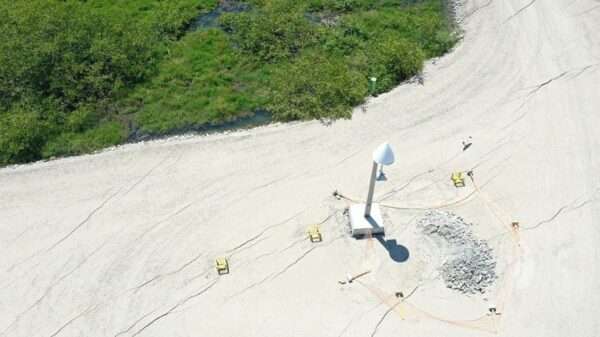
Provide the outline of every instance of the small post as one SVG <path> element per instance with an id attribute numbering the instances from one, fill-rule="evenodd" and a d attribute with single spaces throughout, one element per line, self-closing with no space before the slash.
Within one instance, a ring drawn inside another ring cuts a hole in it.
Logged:
<path id="1" fill-rule="evenodd" d="M 520 245 L 520 242 L 521 240 L 519 231 L 520 227 L 520 222 L 513 221 L 511 225 L 512 225 L 512 227 L 514 235 L 517 245 L 521 246 Z"/>
<path id="2" fill-rule="evenodd" d="M 375 184 L 377 173 L 378 163 L 374 161 L 373 160 L 373 165 L 368 195 L 366 204 L 365 209 L 365 213 L 364 215 L 367 219 L 370 215 L 371 208 L 374 191 Z"/>
<path id="3" fill-rule="evenodd" d="M 377 78 L 375 77 L 371 77 L 370 80 L 370 95 L 374 97 L 376 97 L 377 96 L 376 89 Z"/>
<path id="4" fill-rule="evenodd" d="M 398 303 L 396 305 L 400 306 L 399 307 L 399 312 L 398 312 L 402 320 L 405 320 L 406 311 L 404 305 L 404 296 L 403 292 L 396 292 L 395 295 L 398 299 Z"/>
<path id="5" fill-rule="evenodd" d="M 493 326 L 494 333 L 497 333 L 497 322 L 496 315 L 500 315 L 500 313 L 498 313 L 496 308 L 494 304 L 490 304 L 489 309 L 490 314 L 492 318 Z"/>

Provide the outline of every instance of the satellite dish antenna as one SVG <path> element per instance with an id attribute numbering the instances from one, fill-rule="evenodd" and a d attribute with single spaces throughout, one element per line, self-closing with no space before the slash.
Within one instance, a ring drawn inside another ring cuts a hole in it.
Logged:
<path id="1" fill-rule="evenodd" d="M 392 149 L 388 142 L 386 141 L 377 147 L 373 153 L 373 160 L 378 164 L 387 166 L 393 164 L 395 160 L 395 157 Z"/>

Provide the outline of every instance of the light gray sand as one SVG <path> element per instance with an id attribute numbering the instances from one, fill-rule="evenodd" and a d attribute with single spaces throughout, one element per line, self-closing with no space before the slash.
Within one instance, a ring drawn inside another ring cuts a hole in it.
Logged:
<path id="1" fill-rule="evenodd" d="M 126 146 L 100 154 L 0 170 L 0 336 L 372 336 L 480 336 L 488 334 L 453 321 L 482 318 L 471 325 L 492 331 L 492 319 L 486 315 L 488 302 L 505 299 L 498 321 L 499 336 L 600 336 L 600 225 L 600 95 L 600 2 L 591 0 L 481 0 L 464 4 L 465 38 L 452 53 L 427 66 L 423 84 L 407 84 L 368 102 L 366 114 L 357 108 L 353 119 L 325 126 L 317 122 L 276 125 L 232 134 L 178 139 Z M 414 219 L 420 212 L 387 209 L 387 240 L 394 240 L 411 254 L 405 262 L 395 262 L 377 240 L 354 240 L 344 235 L 343 201 L 330 197 L 334 189 L 358 199 L 366 196 L 372 148 L 388 139 L 396 151 L 396 164 L 385 169 L 389 180 L 378 183 L 375 196 L 395 205 L 434 205 L 467 195 L 474 185 L 455 190 L 448 177 L 453 170 L 475 167 L 475 177 L 483 192 L 452 208 L 453 212 L 478 225 L 478 235 L 489 240 L 498 259 L 499 280 L 490 294 L 468 297 L 447 289 L 434 272 L 443 258 L 415 229 Z M 508 221 L 521 221 L 521 246 L 519 250 L 482 198 L 488 197 Z M 333 215 L 322 227 L 323 244 L 310 244 L 305 233 L 306 226 Z M 230 255 L 231 274 L 218 277 L 212 259 L 220 254 Z M 336 282 L 367 270 L 372 271 L 346 286 Z M 463 153 L 460 140 L 471 134 L 474 145 Z M 396 291 L 403 291 L 408 301 L 394 307 Z"/>

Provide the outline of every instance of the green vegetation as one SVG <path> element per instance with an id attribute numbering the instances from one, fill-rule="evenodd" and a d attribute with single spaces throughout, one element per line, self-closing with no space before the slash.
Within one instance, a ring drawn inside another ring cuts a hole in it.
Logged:
<path id="1" fill-rule="evenodd" d="M 139 86 L 126 98 L 128 108 L 123 110 L 123 114 L 137 114 L 136 122 L 141 126 L 144 132 L 163 133 L 193 125 L 202 125 L 217 122 L 233 120 L 243 112 L 248 112 L 260 105 L 257 99 L 258 91 L 255 84 L 259 82 L 253 79 L 257 75 L 244 69 L 235 51 L 231 48 L 228 38 L 222 31 L 212 29 L 189 34 L 171 46 L 173 51 L 159 68 L 158 75 L 149 82 Z M 139 114 L 135 107 L 141 107 Z M 143 104 L 136 105 L 136 101 Z"/>
<path id="2" fill-rule="evenodd" d="M 367 94 L 368 77 L 378 77 L 378 91 L 383 92 L 421 71 L 424 59 L 446 53 L 457 40 L 452 22 L 443 11 L 442 0 L 246 0 L 249 10 L 220 15 L 217 28 L 191 29 L 191 24 L 199 14 L 226 7 L 232 1 L 204 0 L 0 0 L 0 96 L 0 164 L 24 162 L 55 156 L 86 153 L 123 142 L 133 135 L 147 134 L 156 135 L 230 121 L 266 108 L 275 120 L 292 120 L 349 118 L 352 107 L 361 103 Z"/>

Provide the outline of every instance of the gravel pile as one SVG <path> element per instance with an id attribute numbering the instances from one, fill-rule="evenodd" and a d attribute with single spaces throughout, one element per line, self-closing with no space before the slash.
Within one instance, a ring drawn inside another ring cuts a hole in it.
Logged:
<path id="1" fill-rule="evenodd" d="M 455 214 L 448 211 L 429 211 L 417 220 L 417 224 L 425 234 L 432 236 L 442 241 L 444 247 L 448 249 L 450 257 L 441 267 L 441 273 L 447 287 L 465 293 L 484 293 L 486 288 L 493 283 L 497 276 L 495 272 L 496 263 L 492 254 L 492 250 L 486 242 L 478 238 L 471 229 L 471 225 Z"/>

